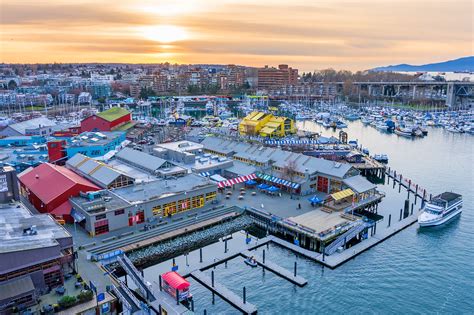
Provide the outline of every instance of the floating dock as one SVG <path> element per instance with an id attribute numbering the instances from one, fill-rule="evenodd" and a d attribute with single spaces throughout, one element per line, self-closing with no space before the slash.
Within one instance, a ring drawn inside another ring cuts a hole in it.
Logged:
<path id="1" fill-rule="evenodd" d="M 240 311 L 245 314 L 257 314 L 257 310 L 256 306 L 252 304 L 245 301 L 245 298 L 243 299 L 227 288 L 206 275 L 200 270 L 196 270 L 189 275 L 198 282 L 223 299 Z"/>
<path id="2" fill-rule="evenodd" d="M 296 275 L 274 263 L 255 254 L 247 250 L 240 253 L 243 257 L 248 258 L 252 257 L 256 260 L 257 264 L 268 270 L 285 279 L 301 287 L 305 286 L 309 282 L 301 276 Z"/>

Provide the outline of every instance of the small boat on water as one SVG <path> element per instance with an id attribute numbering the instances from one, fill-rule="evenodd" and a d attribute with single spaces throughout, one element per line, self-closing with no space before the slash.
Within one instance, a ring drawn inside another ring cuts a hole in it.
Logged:
<path id="1" fill-rule="evenodd" d="M 377 130 L 385 132 L 389 131 L 389 127 L 386 123 L 382 122 L 378 123 L 377 123 L 375 127 Z"/>
<path id="2" fill-rule="evenodd" d="M 375 154 L 373 158 L 375 160 L 381 163 L 388 163 L 388 156 L 385 154 Z"/>
<path id="3" fill-rule="evenodd" d="M 248 265 L 252 267 L 257 267 L 258 265 L 255 259 L 256 258 L 250 257 L 244 260 L 244 262 Z"/>
<path id="4" fill-rule="evenodd" d="M 410 137 L 411 139 L 412 135 L 413 137 L 411 128 L 406 128 L 397 127 L 394 132 L 399 136 Z"/>
<path id="5" fill-rule="evenodd" d="M 445 223 L 456 216 L 461 214 L 463 202 L 462 195 L 450 192 L 445 192 L 431 199 L 431 201 L 427 202 L 425 206 L 420 214 L 418 218 L 418 222 L 421 227 L 436 226 Z"/>

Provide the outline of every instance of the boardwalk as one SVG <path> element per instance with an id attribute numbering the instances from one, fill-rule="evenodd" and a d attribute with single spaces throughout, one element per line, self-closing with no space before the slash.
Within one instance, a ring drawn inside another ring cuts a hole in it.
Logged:
<path id="1" fill-rule="evenodd" d="M 306 279 L 300 276 L 296 275 L 288 270 L 272 262 L 267 259 L 263 260 L 263 258 L 250 251 L 244 251 L 240 254 L 246 258 L 254 257 L 258 265 L 259 265 L 266 269 L 287 280 L 301 287 L 305 286 L 308 282 Z"/>
<path id="2" fill-rule="evenodd" d="M 206 275 L 201 271 L 198 270 L 191 273 L 191 277 L 220 297 L 229 303 L 237 309 L 245 314 L 256 314 L 257 310 L 256 306 L 248 302 L 244 303 L 243 299 L 227 288 L 221 284 L 215 281 L 213 282 L 211 278 Z"/>
<path id="3" fill-rule="evenodd" d="M 409 179 L 405 178 L 400 174 L 393 170 L 392 171 L 390 168 L 386 171 L 386 175 L 393 180 L 393 188 L 397 185 L 402 186 L 407 189 L 408 192 L 411 193 L 415 194 L 415 196 L 421 198 L 422 201 L 427 201 L 429 196 L 431 200 L 431 194 L 430 194 L 423 188 L 413 182 Z M 415 201 L 416 203 L 416 199 L 415 197 Z"/>

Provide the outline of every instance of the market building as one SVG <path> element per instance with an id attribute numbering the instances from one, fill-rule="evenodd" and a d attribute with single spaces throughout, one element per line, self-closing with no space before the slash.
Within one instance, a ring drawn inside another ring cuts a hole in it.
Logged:
<path id="1" fill-rule="evenodd" d="M 36 167 L 27 169 L 18 175 L 20 186 L 20 193 L 22 201 L 31 204 L 39 213 L 49 213 L 59 220 L 63 220 L 67 222 L 72 222 L 71 211 L 71 206 L 69 202 L 69 198 L 77 195 L 81 192 L 95 191 L 101 189 L 91 182 L 63 166 L 59 166 L 48 163 L 43 163 Z"/>
<path id="2" fill-rule="evenodd" d="M 133 126 L 131 113 L 127 110 L 123 108 L 119 107 L 114 107 L 102 112 L 91 116 L 81 121 L 81 131 L 84 132 L 111 131 L 116 130 L 119 128 L 125 131 L 127 126 L 131 127 Z"/>
<path id="3" fill-rule="evenodd" d="M 132 185 L 135 183 L 135 179 L 122 172 L 119 170 L 115 169 L 104 163 L 78 153 L 67 161 L 65 166 L 80 175 L 84 177 L 103 189 L 113 189 Z"/>
<path id="4" fill-rule="evenodd" d="M 105 190 L 83 194 L 70 199 L 76 221 L 92 236 L 103 234 L 118 229 L 145 223 L 152 223 L 177 214 L 211 205 L 217 197 L 217 185 L 207 179 L 197 175 L 190 174 L 186 176 L 164 180 L 152 181 L 112 190 Z"/>
<path id="5" fill-rule="evenodd" d="M 313 157 L 276 148 L 269 147 L 215 137 L 206 137 L 202 142 L 205 152 L 237 161 L 249 167 L 247 174 L 253 169 L 260 181 L 293 194 L 308 195 L 317 192 L 331 194 L 349 188 L 362 197 L 375 193 L 375 186 L 359 175 L 359 171 L 347 163 L 341 163 Z M 228 172 L 223 175 L 232 178 Z"/>
<path id="6" fill-rule="evenodd" d="M 248 115 L 242 119 L 242 120 L 239 124 L 239 131 L 240 135 L 245 136 L 252 136 L 273 137 L 283 137 L 292 134 L 296 133 L 296 128 L 293 120 L 289 118 L 285 117 L 277 117 L 270 113 L 258 112 L 253 112 Z"/>
<path id="7" fill-rule="evenodd" d="M 112 151 L 118 150 L 127 143 L 125 132 L 119 131 L 114 131 L 112 132 L 84 132 L 76 136 L 68 138 L 52 140 L 47 143 L 48 151 L 49 161 L 53 163 L 60 163 L 73 156 L 78 153 L 80 153 L 86 156 L 96 158 L 100 158 Z"/>
<path id="8" fill-rule="evenodd" d="M 73 243 L 72 236 L 48 214 L 33 215 L 21 205 L 0 205 L 0 229 L 3 233 L 0 233 L 0 314 L 9 314 L 13 306 L 30 306 L 36 304 L 38 298 L 52 288 L 62 285 L 64 281 L 64 275 L 73 271 L 74 265 Z"/>

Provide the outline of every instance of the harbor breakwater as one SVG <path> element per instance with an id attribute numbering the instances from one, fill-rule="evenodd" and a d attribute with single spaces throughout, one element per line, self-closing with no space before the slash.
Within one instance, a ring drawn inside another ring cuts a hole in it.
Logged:
<path id="1" fill-rule="evenodd" d="M 217 241 L 220 238 L 241 230 L 245 230 L 253 226 L 254 222 L 248 215 L 242 215 L 236 218 L 211 227 L 204 230 L 194 232 L 169 240 L 162 242 L 140 249 L 131 252 L 127 255 L 136 266 L 145 266 L 161 262 L 173 257 L 190 251 Z"/>

